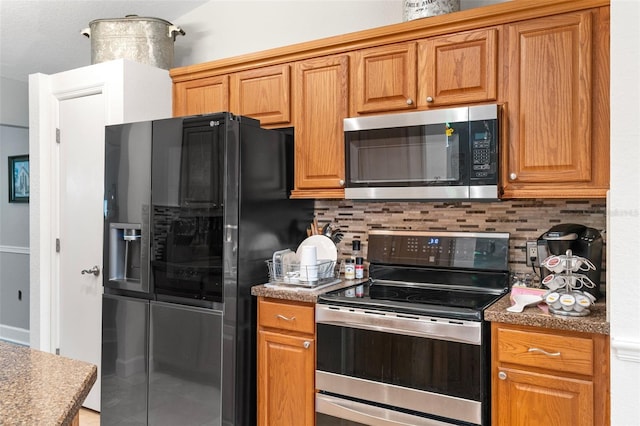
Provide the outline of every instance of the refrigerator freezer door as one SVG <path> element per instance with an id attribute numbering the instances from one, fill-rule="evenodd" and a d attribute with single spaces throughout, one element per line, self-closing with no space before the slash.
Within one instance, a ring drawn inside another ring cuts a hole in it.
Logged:
<path id="1" fill-rule="evenodd" d="M 196 424 L 201 425 L 221 425 L 221 380 L 222 362 L 221 358 L 222 334 L 222 312 L 214 310 L 160 302 L 151 302 L 149 385 L 149 424 L 158 425 Z"/>
<path id="2" fill-rule="evenodd" d="M 104 294 L 103 299 L 103 321 L 102 330 L 103 340 L 102 349 L 101 424 L 104 426 L 125 424 L 130 425 L 147 425 L 147 381 L 148 351 L 147 351 L 149 312 L 149 301 L 145 300 Z"/>

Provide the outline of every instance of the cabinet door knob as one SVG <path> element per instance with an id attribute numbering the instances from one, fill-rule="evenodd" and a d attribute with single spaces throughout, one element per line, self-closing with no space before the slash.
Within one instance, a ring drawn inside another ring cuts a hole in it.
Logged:
<path id="1" fill-rule="evenodd" d="M 340 184 L 338 185 L 342 187 L 343 185 L 344 187 L 345 181 L 343 179 L 340 179 L 338 183 Z"/>
<path id="2" fill-rule="evenodd" d="M 433 97 L 429 96 L 426 99 L 427 103 L 433 103 L 434 100 Z"/>
<path id="3" fill-rule="evenodd" d="M 409 97 L 406 101 L 407 106 L 408 105 L 412 105 L 413 104 L 413 100 L 410 98 Z"/>
<path id="4" fill-rule="evenodd" d="M 311 345 L 312 344 L 308 341 L 306 341 L 303 343 L 303 347 L 306 349 L 308 349 Z"/>
<path id="5" fill-rule="evenodd" d="M 498 378 L 501 380 L 506 380 L 507 376 L 507 374 L 506 373 L 501 371 L 501 372 L 498 373 Z"/>
<path id="6" fill-rule="evenodd" d="M 511 181 L 512 180 L 516 180 L 517 178 L 517 174 L 515 173 L 510 173 L 509 177 Z"/>

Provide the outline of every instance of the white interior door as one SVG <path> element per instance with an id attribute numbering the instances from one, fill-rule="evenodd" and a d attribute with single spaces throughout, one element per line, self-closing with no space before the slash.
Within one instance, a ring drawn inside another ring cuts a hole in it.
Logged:
<path id="1" fill-rule="evenodd" d="M 60 240 L 58 292 L 59 300 L 59 341 L 60 355 L 89 362 L 98 366 L 98 377 L 83 406 L 100 412 L 100 391 L 102 283 L 103 219 L 104 138 L 105 113 L 104 94 L 99 93 L 59 101 L 59 114 L 60 141 L 59 150 L 59 236 Z M 81 270 L 89 270 L 95 267 L 99 270 L 97 276 L 91 273 L 82 274 Z"/>

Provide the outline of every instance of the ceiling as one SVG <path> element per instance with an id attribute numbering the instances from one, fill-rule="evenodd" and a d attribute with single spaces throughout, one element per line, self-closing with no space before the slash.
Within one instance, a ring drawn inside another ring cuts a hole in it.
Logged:
<path id="1" fill-rule="evenodd" d="M 179 26 L 181 24 L 175 20 L 208 1 L 206 0 L 130 0 L 124 1 L 112 0 L 0 0 L 0 77 L 27 82 L 29 74 L 36 73 L 52 74 L 92 64 L 90 40 L 80 34 L 81 30 L 88 27 L 91 20 L 121 18 L 127 15 L 160 18 Z M 187 33 L 189 29 L 183 28 Z"/>

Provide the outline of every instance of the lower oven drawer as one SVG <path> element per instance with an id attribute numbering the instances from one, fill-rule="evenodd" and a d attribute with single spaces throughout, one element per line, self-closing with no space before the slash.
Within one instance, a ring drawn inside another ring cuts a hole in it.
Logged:
<path id="1" fill-rule="evenodd" d="M 316 394 L 316 426 L 360 426 L 364 425 L 377 426 L 396 426 L 401 425 L 424 426 L 448 426 L 456 424 L 413 415 L 367 404 L 323 394 Z"/>
<path id="2" fill-rule="evenodd" d="M 461 321 L 352 308 L 316 305 L 316 389 L 322 394 L 360 402 L 367 407 L 388 407 L 392 413 L 410 413 L 421 418 L 433 417 L 451 424 L 489 425 L 489 382 L 488 323 Z M 335 409 L 345 410 L 344 405 Z"/>

